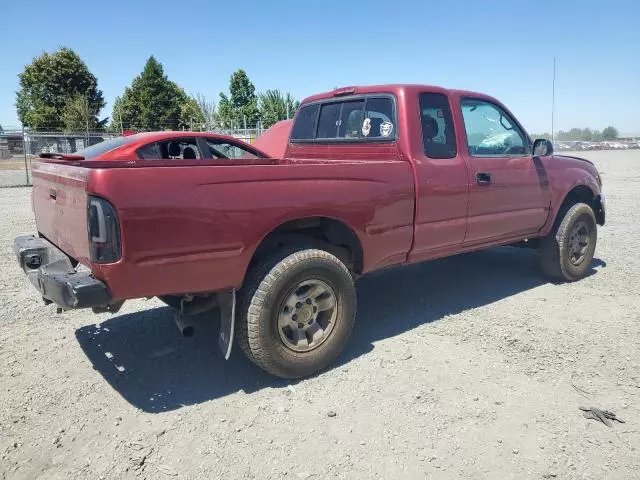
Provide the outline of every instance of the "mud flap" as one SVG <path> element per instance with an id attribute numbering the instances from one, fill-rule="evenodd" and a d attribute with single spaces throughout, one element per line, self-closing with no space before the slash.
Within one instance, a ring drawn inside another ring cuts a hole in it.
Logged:
<path id="1" fill-rule="evenodd" d="M 220 329 L 218 343 L 220 349 L 226 360 L 228 360 L 231 352 L 234 333 L 236 298 L 236 291 L 234 290 L 217 294 L 217 300 L 221 315 Z"/>

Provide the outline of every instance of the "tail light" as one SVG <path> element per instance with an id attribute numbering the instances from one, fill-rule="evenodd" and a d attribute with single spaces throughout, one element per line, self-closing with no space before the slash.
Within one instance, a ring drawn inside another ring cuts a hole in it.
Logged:
<path id="1" fill-rule="evenodd" d="M 88 234 L 90 257 L 91 261 L 97 263 L 112 263 L 118 261 L 121 256 L 120 230 L 117 216 L 115 210 L 111 204 L 105 200 L 97 197 L 88 196 L 87 214 Z"/>

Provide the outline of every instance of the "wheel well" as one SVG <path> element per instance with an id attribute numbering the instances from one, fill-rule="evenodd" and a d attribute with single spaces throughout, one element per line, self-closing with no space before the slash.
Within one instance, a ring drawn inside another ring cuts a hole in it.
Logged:
<path id="1" fill-rule="evenodd" d="M 568 202 L 572 205 L 576 203 L 584 203 L 589 204 L 593 203 L 594 195 L 592 191 L 589 187 L 582 185 L 574 187 L 572 190 L 570 190 L 564 200 L 563 205 Z"/>
<path id="2" fill-rule="evenodd" d="M 361 244 L 356 234 L 347 226 L 339 220 L 323 217 L 315 217 L 311 218 L 299 219 L 287 222 L 279 226 L 265 237 L 254 254 L 251 263 L 271 252 L 284 246 L 314 243 L 340 258 L 353 273 L 360 274 L 363 270 L 363 253 Z"/>
<path id="3" fill-rule="evenodd" d="M 556 223 L 562 220 L 567 210 L 577 203 L 584 203 L 590 206 L 597 218 L 602 208 L 600 203 L 600 199 L 593 192 L 589 187 L 583 185 L 579 185 L 570 190 L 565 197 L 565 198 L 558 211 L 556 219 Z"/>

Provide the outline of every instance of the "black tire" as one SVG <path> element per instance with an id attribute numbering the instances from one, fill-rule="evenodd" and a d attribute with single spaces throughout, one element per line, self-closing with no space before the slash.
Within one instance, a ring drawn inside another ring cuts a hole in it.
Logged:
<path id="1" fill-rule="evenodd" d="M 541 239 L 540 250 L 542 265 L 545 274 L 553 279 L 572 282 L 583 278 L 591 265 L 597 241 L 597 224 L 594 213 L 590 206 L 584 203 L 576 203 L 566 210 L 563 216 L 558 219 L 553 230 L 548 236 Z M 588 242 L 583 256 L 573 262 L 570 257 L 571 235 L 578 226 L 586 225 Z"/>
<path id="2" fill-rule="evenodd" d="M 178 310 L 180 309 L 181 305 L 182 296 L 178 295 L 166 295 L 156 297 L 170 307 L 175 309 Z"/>
<path id="3" fill-rule="evenodd" d="M 339 356 L 348 340 L 354 325 L 357 303 L 353 277 L 343 262 L 333 255 L 323 250 L 311 248 L 302 250 L 289 249 L 264 259 L 250 269 L 242 289 L 239 293 L 236 326 L 236 342 L 251 361 L 269 373 L 284 378 L 298 378 L 311 375 L 325 368 Z M 323 342 L 311 350 L 303 352 L 294 351 L 285 344 L 278 329 L 278 317 L 282 303 L 295 287 L 304 281 L 318 281 L 328 284 L 335 294 L 335 323 Z"/>

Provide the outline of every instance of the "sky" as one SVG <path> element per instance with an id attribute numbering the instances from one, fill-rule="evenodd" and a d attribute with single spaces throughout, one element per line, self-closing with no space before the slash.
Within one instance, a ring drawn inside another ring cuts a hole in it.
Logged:
<path id="1" fill-rule="evenodd" d="M 110 116 L 114 100 L 141 70 L 152 53 L 163 65 L 167 76 L 191 94 L 200 93 L 217 103 L 219 91 L 227 91 L 230 74 L 242 67 L 259 91 L 277 88 L 301 98 L 339 86 L 390 83 L 419 83 L 484 92 L 501 100 L 532 134 L 551 131 L 553 61 L 556 57 L 555 130 L 582 127 L 600 129 L 613 124 L 622 133 L 640 133 L 640 0 L 581 1 L 459 0 L 365 0 L 287 0 L 224 2 L 212 0 L 142 1 L 31 0 L 25 4 L 12 0 L 4 0 L 0 6 L 0 125 L 19 125 L 15 109 L 15 92 L 18 88 L 18 74 L 36 55 L 65 46 L 77 52 L 97 78 L 107 104 L 101 116 Z"/>

